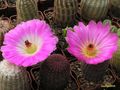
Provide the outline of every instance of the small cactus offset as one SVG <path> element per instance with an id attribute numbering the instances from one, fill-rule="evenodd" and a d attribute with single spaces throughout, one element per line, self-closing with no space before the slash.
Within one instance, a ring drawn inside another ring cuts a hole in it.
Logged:
<path id="1" fill-rule="evenodd" d="M 25 21 L 30 20 L 35 18 L 39 18 L 38 10 L 37 5 L 37 1 L 35 0 L 18 0 L 16 1 L 17 15 L 17 22 L 20 23 L 21 21 Z"/>
<path id="2" fill-rule="evenodd" d="M 78 8 L 78 1 L 76 0 L 54 0 L 54 20 L 57 25 L 61 27 L 66 27 L 68 25 L 72 26 L 71 25 L 73 26 L 76 21 L 75 17 L 76 17 L 77 12 Z"/>
<path id="3" fill-rule="evenodd" d="M 25 68 L 19 67 L 8 62 L 9 61 L 4 60 L 0 62 L 0 90 L 30 90 L 30 85 L 28 81 L 28 79 L 29 79 L 27 75 L 27 70 L 26 72 Z"/>
<path id="4" fill-rule="evenodd" d="M 82 17 L 87 20 L 92 20 L 92 19 L 97 21 L 98 20 L 99 20 L 105 17 L 107 13 L 109 8 L 110 2 L 109 0 L 81 0 L 80 7 L 81 10 L 80 11 Z"/>
<path id="5" fill-rule="evenodd" d="M 0 17 L 0 46 L 4 45 L 3 44 L 4 37 L 5 33 L 7 33 L 11 28 L 10 22 L 9 18 L 4 17 Z M 0 61 L 3 59 L 1 50 L 0 53 Z"/>
<path id="6" fill-rule="evenodd" d="M 54 54 L 50 56 L 49 56 L 47 60 L 44 61 L 41 65 L 40 76 L 41 80 L 40 83 L 41 81 L 41 86 L 43 90 L 64 90 L 64 89 L 68 83 L 68 81 L 70 77 L 70 65 L 67 59 L 63 56 L 59 54 Z"/>

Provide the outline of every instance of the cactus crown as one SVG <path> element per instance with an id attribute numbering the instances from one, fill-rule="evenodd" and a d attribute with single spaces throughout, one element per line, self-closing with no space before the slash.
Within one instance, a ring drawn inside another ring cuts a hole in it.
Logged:
<path id="1" fill-rule="evenodd" d="M 44 62 L 42 66 L 46 68 L 46 67 L 51 70 L 55 72 L 65 71 L 63 70 L 68 69 L 69 65 L 68 60 L 63 56 L 59 54 L 54 54 L 50 56 L 49 56 L 47 60 Z"/>

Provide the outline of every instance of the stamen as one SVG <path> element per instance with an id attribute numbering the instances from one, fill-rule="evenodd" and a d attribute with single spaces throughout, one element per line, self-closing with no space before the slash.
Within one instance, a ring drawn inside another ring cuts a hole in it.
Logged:
<path id="1" fill-rule="evenodd" d="M 32 43 L 27 40 L 25 42 L 25 47 L 26 45 L 25 50 L 27 54 L 32 54 L 36 52 L 37 50 L 37 46 L 33 43 Z"/>
<path id="2" fill-rule="evenodd" d="M 27 40 L 26 39 L 25 44 L 27 48 L 31 47 L 32 43 L 31 43 Z"/>
<path id="3" fill-rule="evenodd" d="M 87 48 L 89 50 L 90 50 L 94 49 L 94 45 L 93 44 L 89 44 Z"/>
<path id="4" fill-rule="evenodd" d="M 88 45 L 89 48 L 93 48 L 94 46 L 91 44 Z"/>
<path id="5" fill-rule="evenodd" d="M 97 52 L 97 50 L 93 44 L 90 44 L 85 48 L 83 50 L 84 55 L 90 58 L 91 57 L 92 57 L 96 56 Z"/>

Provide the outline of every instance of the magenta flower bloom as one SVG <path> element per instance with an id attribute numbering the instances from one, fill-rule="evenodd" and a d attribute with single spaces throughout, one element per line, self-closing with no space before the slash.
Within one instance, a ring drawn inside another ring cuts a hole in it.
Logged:
<path id="1" fill-rule="evenodd" d="M 5 33 L 4 46 L 1 47 L 1 51 L 3 52 L 3 57 L 10 62 L 15 64 L 19 66 L 30 66 L 42 61 L 44 61 L 50 54 L 52 52 L 56 49 L 56 45 L 58 41 L 58 38 L 55 36 L 53 34 L 50 27 L 45 21 L 35 19 L 33 20 L 29 20 L 31 21 L 24 22 L 18 25 L 13 29 L 6 34 Z"/>
<path id="2" fill-rule="evenodd" d="M 70 53 L 74 56 L 79 60 L 84 62 L 88 64 L 96 64 L 104 62 L 106 60 L 107 60 L 111 59 L 114 52 L 116 52 L 117 48 L 117 44 L 118 38 L 117 34 L 113 33 L 110 32 L 110 25 L 108 24 L 104 25 L 100 22 L 96 23 L 94 21 L 90 21 L 88 25 L 86 26 L 81 22 L 80 21 L 78 26 L 74 26 L 74 31 L 68 30 L 67 29 L 67 33 L 66 40 L 69 46 L 67 49 L 69 53 Z"/>

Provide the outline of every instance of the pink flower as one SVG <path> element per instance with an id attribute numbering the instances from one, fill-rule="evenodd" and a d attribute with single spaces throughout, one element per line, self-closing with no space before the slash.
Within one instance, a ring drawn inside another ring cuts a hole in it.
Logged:
<path id="1" fill-rule="evenodd" d="M 104 25 L 100 22 L 97 23 L 97 25 L 94 21 L 90 21 L 88 25 L 86 26 L 81 22 L 80 21 L 78 26 L 74 26 L 74 31 L 68 30 L 67 29 L 67 33 L 66 40 L 69 46 L 67 49 L 69 53 L 70 53 L 74 56 L 79 60 L 84 62 L 88 64 L 96 64 L 101 63 L 112 58 L 113 53 L 116 52 L 117 48 L 117 45 L 118 37 L 115 33 L 111 33 L 110 30 L 110 25 L 108 24 Z"/>
<path id="2" fill-rule="evenodd" d="M 5 33 L 4 46 L 1 47 L 1 51 L 3 52 L 3 57 L 10 62 L 15 64 L 19 66 L 24 66 L 24 67 L 33 65 L 37 63 L 45 60 L 50 54 L 52 52 L 56 49 L 56 45 L 58 41 L 58 38 L 55 36 L 53 34 L 50 27 L 45 21 L 35 19 L 33 20 L 29 20 L 31 21 L 24 22 L 18 25 L 13 29 L 6 34 Z"/>

